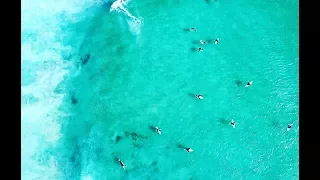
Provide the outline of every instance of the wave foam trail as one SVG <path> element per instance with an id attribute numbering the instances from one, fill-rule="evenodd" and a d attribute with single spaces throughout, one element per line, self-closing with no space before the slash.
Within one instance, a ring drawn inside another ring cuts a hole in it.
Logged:
<path id="1" fill-rule="evenodd" d="M 124 6 L 125 5 L 126 5 L 131 1 L 129 0 L 117 0 L 111 5 L 110 10 L 110 12 L 114 11 L 121 12 L 121 10 L 129 17 L 134 21 L 128 22 L 130 26 L 130 30 L 136 33 L 137 34 L 141 33 L 140 32 L 141 25 L 143 24 L 141 20 L 130 13 Z"/>
<path id="2" fill-rule="evenodd" d="M 21 165 L 21 179 L 35 180 L 39 179 L 44 180 L 50 180 L 63 178 L 58 167 L 59 165 L 56 159 L 56 153 L 50 152 L 49 147 L 54 147 L 62 135 L 60 131 L 61 125 L 57 123 L 57 120 L 69 115 L 67 112 L 62 112 L 58 109 L 61 105 L 65 96 L 64 91 L 56 92 L 56 88 L 70 75 L 70 69 L 75 65 L 65 60 L 62 54 L 66 52 L 76 52 L 72 45 L 63 43 L 64 38 L 71 36 L 73 32 L 64 30 L 63 27 L 77 22 L 86 16 L 81 13 L 86 9 L 100 3 L 87 1 L 69 0 L 61 1 L 51 0 L 43 1 L 37 0 L 32 1 L 22 0 L 22 7 L 21 54 L 22 73 L 21 98 L 21 156 L 22 160 Z"/>

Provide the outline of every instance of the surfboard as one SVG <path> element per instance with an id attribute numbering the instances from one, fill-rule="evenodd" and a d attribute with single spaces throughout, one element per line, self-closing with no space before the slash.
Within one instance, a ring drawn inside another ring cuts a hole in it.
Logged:
<path id="1" fill-rule="evenodd" d="M 248 82 L 250 83 L 250 85 L 246 84 L 245 87 L 248 87 L 252 85 L 253 83 L 253 81 Z"/>
<path id="2" fill-rule="evenodd" d="M 118 160 L 123 169 L 127 168 L 126 167 L 126 166 L 120 159 Z"/>
<path id="3" fill-rule="evenodd" d="M 231 124 L 234 129 L 236 127 L 235 124 L 234 120 L 232 120 L 231 123 L 234 123 L 234 124 Z"/>
<path id="4" fill-rule="evenodd" d="M 157 127 L 155 127 L 157 133 L 160 134 L 161 134 L 161 129 Z"/>
<path id="5" fill-rule="evenodd" d="M 193 152 L 193 149 L 190 148 L 189 151 L 186 149 L 185 149 L 187 152 Z"/>
<path id="6" fill-rule="evenodd" d="M 219 38 L 217 38 L 214 43 L 217 44 L 219 43 Z"/>
<path id="7" fill-rule="evenodd" d="M 202 100 L 203 98 L 203 96 L 201 95 L 195 95 L 198 99 Z"/>
<path id="8" fill-rule="evenodd" d="M 293 124 L 288 124 L 287 129 L 287 131 L 290 131 L 291 129 L 293 125 Z M 291 128 L 289 128 L 289 125 L 291 126 Z"/>

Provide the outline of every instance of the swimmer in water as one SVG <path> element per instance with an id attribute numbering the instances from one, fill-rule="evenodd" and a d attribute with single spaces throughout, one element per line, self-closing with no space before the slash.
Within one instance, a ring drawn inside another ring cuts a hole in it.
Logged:
<path id="1" fill-rule="evenodd" d="M 193 149 L 189 148 L 185 148 L 186 151 L 190 153 L 191 152 L 193 152 Z"/>
<path id="2" fill-rule="evenodd" d="M 219 38 L 217 38 L 214 43 L 217 44 L 219 43 Z"/>
<path id="3" fill-rule="evenodd" d="M 203 50 L 202 46 L 201 48 L 200 46 L 198 49 L 198 52 L 202 52 Z"/>
<path id="4" fill-rule="evenodd" d="M 196 32 L 197 31 L 196 28 L 192 27 L 191 26 L 190 31 L 195 31 Z"/>
<path id="5" fill-rule="evenodd" d="M 246 87 L 248 87 L 252 85 L 253 81 L 249 81 L 245 86 Z"/>
<path id="6" fill-rule="evenodd" d="M 203 98 L 203 96 L 199 94 L 196 94 L 198 95 L 194 95 L 200 100 L 204 99 Z"/>
<path id="7" fill-rule="evenodd" d="M 126 166 L 119 158 L 118 161 L 124 170 L 126 167 Z"/>
<path id="8" fill-rule="evenodd" d="M 294 124 L 288 124 L 287 129 L 287 131 L 291 130 L 291 129 L 293 125 Z"/>
<path id="9" fill-rule="evenodd" d="M 206 42 L 204 40 L 200 40 L 200 43 L 204 45 L 205 45 Z"/>
<path id="10" fill-rule="evenodd" d="M 234 129 L 235 127 L 235 123 L 233 119 L 232 118 L 231 124 L 233 127 Z"/>
<path id="11" fill-rule="evenodd" d="M 160 134 L 161 134 L 161 129 L 157 127 L 155 127 L 157 133 Z"/>

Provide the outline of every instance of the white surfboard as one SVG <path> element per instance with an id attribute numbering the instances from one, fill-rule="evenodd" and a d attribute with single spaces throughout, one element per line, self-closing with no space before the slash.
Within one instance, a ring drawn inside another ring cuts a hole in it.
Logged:
<path id="1" fill-rule="evenodd" d="M 195 95 L 198 99 L 202 100 L 203 98 L 203 96 L 201 95 Z"/>
<path id="2" fill-rule="evenodd" d="M 234 129 L 236 126 L 234 120 L 232 119 L 231 123 L 234 123 L 232 124 L 231 124 Z"/>
<path id="3" fill-rule="evenodd" d="M 251 84 L 249 86 L 248 83 L 244 86 L 247 87 L 248 87 L 252 85 L 253 83 L 253 81 L 248 82 Z"/>
<path id="4" fill-rule="evenodd" d="M 127 168 L 126 167 L 126 166 L 120 159 L 118 160 L 123 169 Z"/>
<path id="5" fill-rule="evenodd" d="M 191 29 L 190 27 L 190 31 L 196 31 L 196 28 L 192 27 Z"/>
<path id="6" fill-rule="evenodd" d="M 293 125 L 294 124 L 288 124 L 287 129 L 287 131 L 290 131 Z M 288 127 L 291 126 L 291 128 Z"/>
<path id="7" fill-rule="evenodd" d="M 157 133 L 161 135 L 161 130 L 157 127 L 155 127 L 157 132 Z"/>
<path id="8" fill-rule="evenodd" d="M 217 38 L 214 43 L 217 44 L 219 43 L 219 38 Z"/>
<path id="9" fill-rule="evenodd" d="M 189 148 L 189 151 L 186 149 L 185 149 L 187 152 L 193 152 L 193 149 Z"/>
<path id="10" fill-rule="evenodd" d="M 218 37 L 215 41 L 214 39 L 214 44 L 218 44 L 219 43 L 219 39 Z"/>

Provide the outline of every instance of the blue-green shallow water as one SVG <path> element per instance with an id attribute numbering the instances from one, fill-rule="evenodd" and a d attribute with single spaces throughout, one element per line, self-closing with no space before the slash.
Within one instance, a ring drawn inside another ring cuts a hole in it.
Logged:
<path id="1" fill-rule="evenodd" d="M 71 106 L 72 115 L 60 121 L 62 137 L 54 151 L 61 172 L 60 179 L 144 179 L 215 179 L 219 180 L 236 179 L 284 179 L 298 179 L 298 5 L 297 1 L 224 1 L 212 2 L 187 0 L 169 1 L 133 1 L 125 7 L 134 15 L 143 19 L 143 26 L 136 26 L 124 13 L 110 12 L 108 6 L 96 10 L 94 17 L 84 22 L 78 22 L 76 30 L 86 33 L 79 46 L 80 55 L 90 53 L 90 58 L 87 64 L 81 67 L 81 72 L 69 81 L 68 90 L 73 92 L 79 103 Z M 207 42 L 202 53 L 191 49 L 200 47 L 199 39 L 211 41 L 220 37 L 219 45 Z M 162 136 L 149 128 L 156 125 L 162 129 Z M 202 93 L 205 99 L 200 101 L 190 94 Z M 125 171 L 115 159 L 121 158 L 127 166 Z M 184 28 L 197 27 L 197 32 L 184 32 Z M 180 146 L 194 148 L 192 153 L 185 152 Z M 293 129 L 287 133 L 286 128 L 288 123 L 294 123 Z M 245 89 L 245 83 L 251 80 L 255 83 L 250 87 Z M 234 130 L 230 124 L 231 119 L 236 120 L 237 126 Z M 75 36 L 69 39 L 78 42 L 80 37 Z M 122 137 L 116 143 L 117 136 Z"/>

